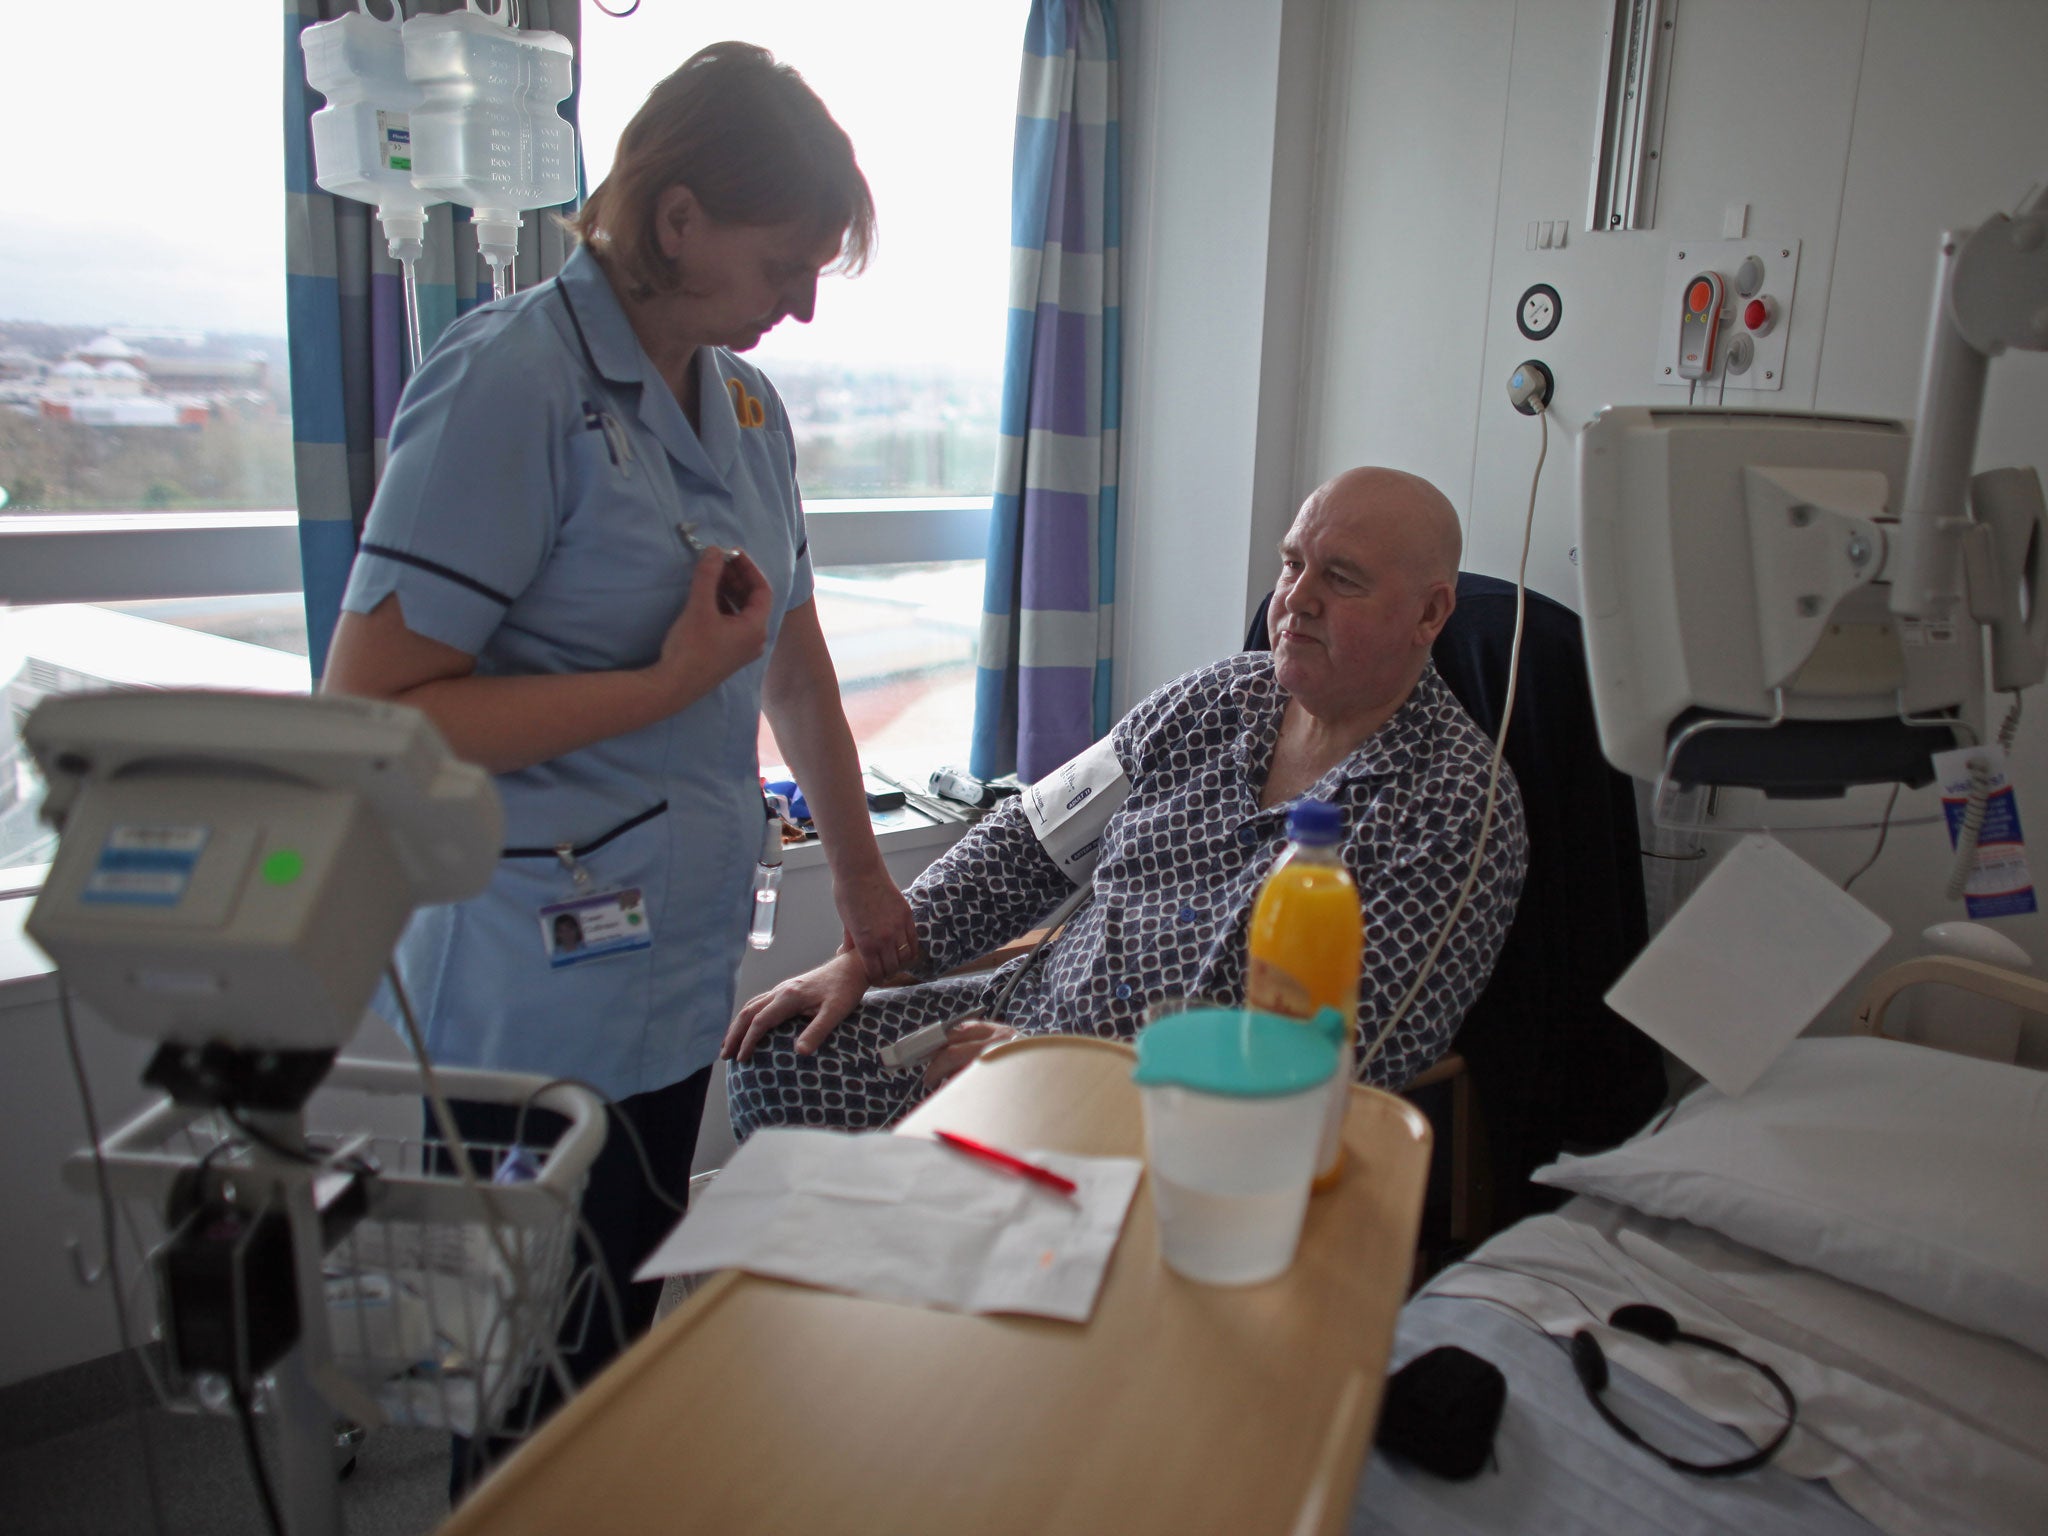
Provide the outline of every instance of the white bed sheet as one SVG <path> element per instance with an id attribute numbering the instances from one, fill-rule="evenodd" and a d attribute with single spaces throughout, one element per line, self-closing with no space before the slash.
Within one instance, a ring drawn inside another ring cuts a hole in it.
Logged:
<path id="1" fill-rule="evenodd" d="M 1437 1346 L 1457 1345 L 1495 1364 L 1506 1376 L 1509 1396 L 1487 1468 L 1470 1481 L 1447 1482 L 1397 1455 L 1375 1450 L 1350 1514 L 1348 1536 L 1727 1536 L 1879 1536 L 1875 1527 L 1844 1505 L 1826 1482 L 1802 1480 L 1771 1466 L 1733 1478 L 1701 1478 L 1678 1473 L 1618 1436 L 1588 1404 L 1563 1344 L 1490 1301 L 1451 1299 L 1442 1293 L 1420 1297 L 1402 1313 L 1391 1358 L 1397 1367 Z M 1615 1365 L 1603 1400 L 1653 1443 L 1680 1457 L 1708 1463 L 1743 1455 L 1747 1443 L 1740 1434 L 1695 1415 L 1677 1399 Z"/>
<path id="2" fill-rule="evenodd" d="M 1790 1384 L 1799 1402 L 1799 1425 L 1773 1464 L 1799 1477 L 1825 1479 L 1844 1503 L 1889 1536 L 1927 1536 L 1961 1530 L 2040 1536 L 2048 1513 L 2048 1361 L 2010 1342 L 1949 1324 L 1877 1294 L 1785 1263 L 1686 1223 L 1660 1220 L 1582 1196 L 1557 1214 L 1525 1220 L 1431 1283 L 1426 1292 L 1495 1299 L 1556 1336 L 1592 1327 L 1609 1359 L 1712 1420 L 1736 1427 L 1759 1445 L 1776 1433 L 1782 1412 L 1776 1392 L 1755 1372 L 1696 1348 L 1660 1346 L 1607 1326 L 1604 1318 L 1624 1303 L 1646 1301 L 1671 1311 L 1682 1329 L 1714 1337 L 1769 1362 Z"/>

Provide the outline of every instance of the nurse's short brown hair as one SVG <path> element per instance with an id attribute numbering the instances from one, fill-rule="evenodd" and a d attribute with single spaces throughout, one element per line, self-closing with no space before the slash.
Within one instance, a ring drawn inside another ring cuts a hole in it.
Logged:
<path id="1" fill-rule="evenodd" d="M 656 86 L 622 133 L 611 171 L 567 226 L 625 276 L 636 298 L 674 290 L 679 277 L 660 249 L 654 226 L 657 200 L 671 186 L 686 185 L 709 217 L 721 223 L 752 225 L 804 224 L 821 241 L 843 230 L 834 270 L 857 272 L 871 257 L 876 237 L 872 198 L 848 137 L 797 72 L 757 45 L 729 41 L 709 44 Z"/>

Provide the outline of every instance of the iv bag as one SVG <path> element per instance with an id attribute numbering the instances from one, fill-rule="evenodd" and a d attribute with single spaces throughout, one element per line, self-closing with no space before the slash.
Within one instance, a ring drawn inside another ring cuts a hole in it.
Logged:
<path id="1" fill-rule="evenodd" d="M 428 206 L 441 200 L 417 189 L 412 171 L 411 116 L 418 93 L 406 76 L 400 11 L 397 0 L 389 0 L 392 15 L 382 21 L 366 10 L 352 11 L 304 29 L 300 35 L 308 84 L 328 102 L 311 119 L 316 184 L 328 193 L 375 205 L 393 256 L 405 262 L 418 254 Z"/>
<path id="2" fill-rule="evenodd" d="M 555 32 L 510 28 L 503 0 L 496 16 L 469 0 L 467 9 L 446 14 L 414 16 L 403 25 L 404 72 L 420 95 L 411 119 L 414 183 L 424 194 L 472 208 L 481 254 L 494 269 L 509 269 L 516 247 L 520 211 L 566 203 L 577 195 L 575 132 L 555 108 L 573 90 L 571 43 Z"/>

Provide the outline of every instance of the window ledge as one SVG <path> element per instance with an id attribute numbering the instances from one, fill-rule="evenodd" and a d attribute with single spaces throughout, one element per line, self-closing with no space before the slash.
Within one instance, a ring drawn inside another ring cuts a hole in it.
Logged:
<path id="1" fill-rule="evenodd" d="M 95 534 L 264 528 L 297 530 L 298 516 L 294 509 L 159 511 L 56 513 L 13 511 L 0 521 L 0 537 L 17 538 L 63 534 Z"/>
<path id="2" fill-rule="evenodd" d="M 0 907 L 0 1011 L 51 1003 L 57 996 L 55 966 L 23 931 L 32 904 L 31 894 L 40 888 L 49 867 L 39 865 L 0 870 Z"/>
<path id="3" fill-rule="evenodd" d="M 16 604 L 117 601 L 266 594 L 301 590 L 300 538 L 296 514 L 288 510 L 261 511 L 58 514 L 12 512 L 0 519 L 0 598 Z"/>

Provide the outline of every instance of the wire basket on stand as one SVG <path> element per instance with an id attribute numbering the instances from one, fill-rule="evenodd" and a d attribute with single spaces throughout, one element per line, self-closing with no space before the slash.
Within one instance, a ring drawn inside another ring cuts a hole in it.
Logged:
<path id="1" fill-rule="evenodd" d="M 513 1440 L 527 1433 L 548 1394 L 533 1388 L 547 1374 L 567 1388 L 560 1361 L 590 1324 L 598 1276 L 577 1254 L 578 1198 L 607 1130 L 603 1100 L 592 1091 L 526 1074 L 442 1068 L 435 1074 L 447 1096 L 551 1112 L 568 1123 L 551 1141 L 521 1132 L 512 1144 L 467 1143 L 471 1180 L 438 1138 L 322 1125 L 335 1093 L 368 1097 L 366 1121 L 419 1124 L 419 1076 L 409 1065 L 338 1059 L 308 1109 L 303 1136 L 292 1117 L 214 1111 L 162 1100 L 104 1139 L 99 1156 L 130 1241 L 147 1261 L 127 1278 L 120 1304 L 167 1345 L 147 1366 L 167 1406 L 225 1413 L 240 1389 L 277 1417 L 280 1433 L 330 1445 L 337 1420 L 443 1427 L 460 1434 Z M 66 1163 L 69 1181 L 89 1194 L 98 1188 L 94 1154 L 85 1150 Z M 287 1354 L 267 1350 L 266 1341 L 296 1336 Z M 188 1258 L 195 1246 L 210 1256 L 203 1267 Z M 324 1510 L 310 1520 L 316 1530 L 331 1523 Z M 329 1470 L 325 1496 L 338 1513 Z"/>

